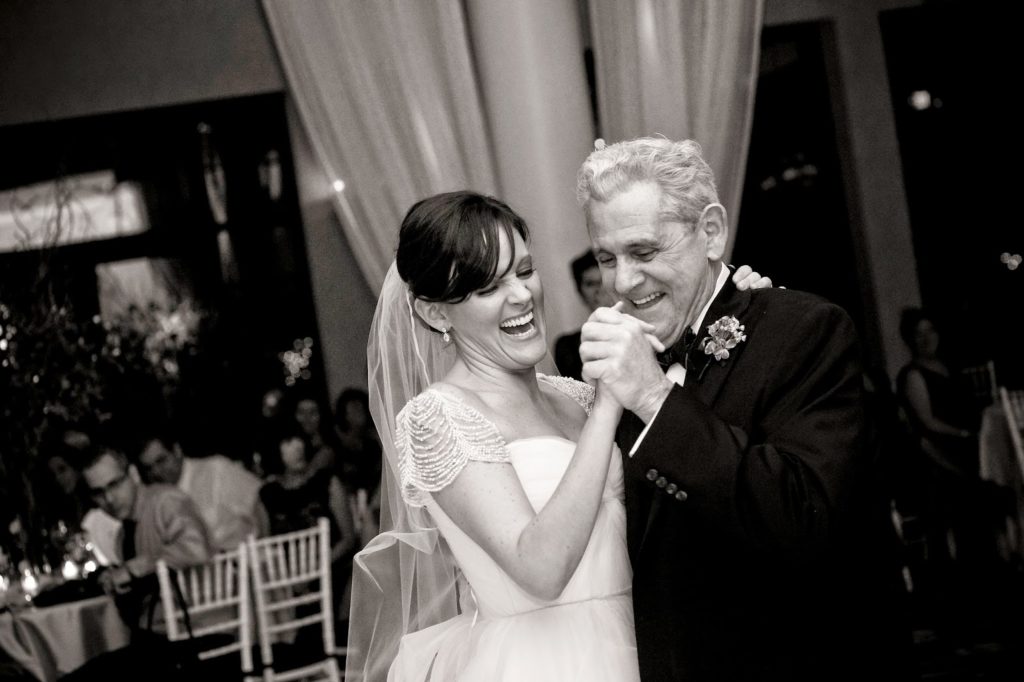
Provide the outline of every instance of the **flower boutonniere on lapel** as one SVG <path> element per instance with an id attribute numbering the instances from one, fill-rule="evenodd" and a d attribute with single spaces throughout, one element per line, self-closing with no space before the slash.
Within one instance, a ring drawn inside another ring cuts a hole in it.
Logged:
<path id="1" fill-rule="evenodd" d="M 703 352 L 718 361 L 723 361 L 729 358 L 731 349 L 747 339 L 744 325 L 740 324 L 737 318 L 732 316 L 723 316 L 707 328 L 709 337 L 703 340 Z"/>

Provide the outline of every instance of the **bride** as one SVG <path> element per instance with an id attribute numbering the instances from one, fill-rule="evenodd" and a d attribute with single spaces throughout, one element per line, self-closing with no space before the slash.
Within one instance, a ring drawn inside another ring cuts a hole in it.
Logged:
<path id="1" fill-rule="evenodd" d="M 464 191 L 435 195 L 412 206 L 402 223 L 396 260 L 385 281 L 371 331 L 368 350 L 371 408 L 386 453 L 381 526 L 394 528 L 371 542 L 355 559 L 346 679 L 405 681 L 494 680 L 638 680 L 631 596 L 631 571 L 626 547 L 622 465 L 613 437 L 622 409 L 608 393 L 571 379 L 537 373 L 547 354 L 542 287 L 529 250 L 527 224 L 506 205 L 491 197 Z"/>

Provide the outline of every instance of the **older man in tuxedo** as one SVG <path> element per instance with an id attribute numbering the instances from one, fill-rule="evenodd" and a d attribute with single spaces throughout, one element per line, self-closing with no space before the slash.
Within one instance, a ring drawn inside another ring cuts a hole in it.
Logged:
<path id="1" fill-rule="evenodd" d="M 594 150 L 580 169 L 577 188 L 604 283 L 623 306 L 596 310 L 582 329 L 583 377 L 601 380 L 627 408 L 617 438 L 625 460 L 629 547 L 634 570 L 634 603 L 641 674 L 644 680 L 800 680 L 889 679 L 900 672 L 896 642 L 902 641 L 885 614 L 898 574 L 889 573 L 874 548 L 880 531 L 863 528 L 865 520 L 885 517 L 867 508 L 878 501 L 866 487 L 871 461 L 866 447 L 859 361 L 853 325 L 844 310 L 809 294 L 783 289 L 736 290 L 722 261 L 728 234 L 726 212 L 718 200 L 712 173 L 695 142 L 644 138 Z M 658 359 L 636 320 L 650 323 L 668 351 Z"/>

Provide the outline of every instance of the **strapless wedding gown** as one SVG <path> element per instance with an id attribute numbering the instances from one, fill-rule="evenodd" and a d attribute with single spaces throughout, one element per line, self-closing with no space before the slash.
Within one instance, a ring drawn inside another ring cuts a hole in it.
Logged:
<path id="1" fill-rule="evenodd" d="M 621 458 L 617 450 L 612 455 L 603 498 L 589 543 L 574 575 L 559 598 L 549 602 L 529 595 L 443 513 L 432 499 L 426 504 L 470 585 L 474 607 L 459 616 L 404 637 L 388 677 L 389 682 L 514 682 L 631 682 L 639 679 L 631 597 L 631 570 L 627 551 Z M 537 437 L 508 442 L 510 460 L 533 508 L 538 511 L 550 500 L 574 453 L 576 443 L 557 437 Z"/>

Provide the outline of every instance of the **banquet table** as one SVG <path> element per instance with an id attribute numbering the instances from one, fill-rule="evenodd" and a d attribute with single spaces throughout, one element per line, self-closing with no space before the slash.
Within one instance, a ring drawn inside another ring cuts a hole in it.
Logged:
<path id="1" fill-rule="evenodd" d="M 42 682 L 53 682 L 97 655 L 128 645 L 129 631 L 120 618 L 113 600 L 105 595 L 92 598 L 41 608 L 29 607 L 0 614 L 0 647 L 15 661 Z"/>

